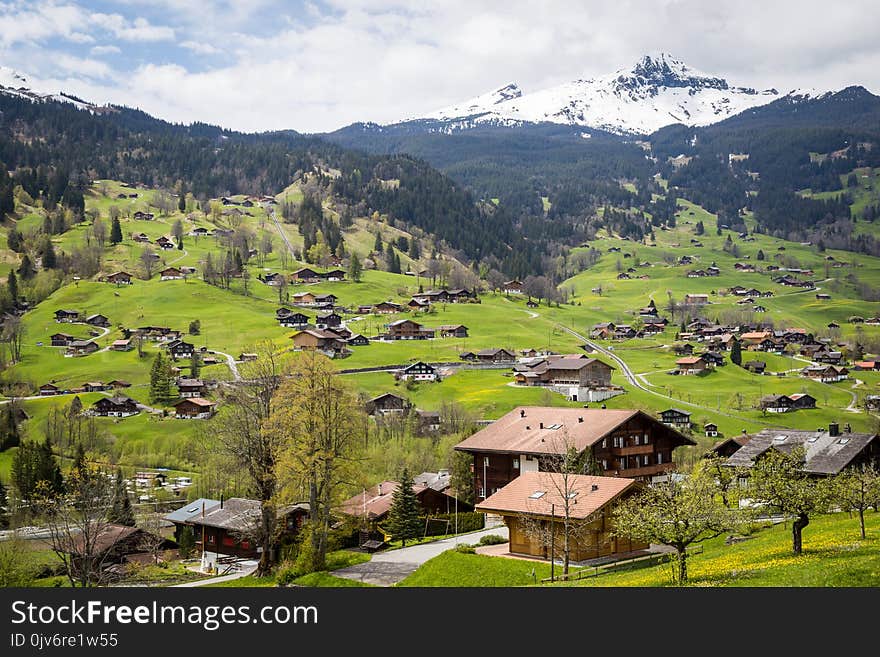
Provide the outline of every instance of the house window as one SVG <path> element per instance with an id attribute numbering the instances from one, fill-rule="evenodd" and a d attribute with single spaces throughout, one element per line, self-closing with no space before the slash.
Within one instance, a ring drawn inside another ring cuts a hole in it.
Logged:
<path id="1" fill-rule="evenodd" d="M 484 498 L 484 500 L 486 496 L 485 493 L 485 486 L 481 486 L 479 490 L 479 497 Z"/>
<path id="2" fill-rule="evenodd" d="M 648 466 L 649 464 L 649 455 L 644 455 L 643 458 L 643 464 L 644 466 Z"/>
<path id="3" fill-rule="evenodd" d="M 606 448 L 607 446 L 607 438 L 606 438 L 602 440 L 601 446 L 602 448 Z"/>
<path id="4" fill-rule="evenodd" d="M 604 458 L 601 462 L 601 463 L 603 470 L 608 470 L 608 461 L 605 459 Z"/>
<path id="5" fill-rule="evenodd" d="M 649 437 L 647 433 L 643 435 L 643 445 L 647 445 L 649 442 Z"/>
<path id="6" fill-rule="evenodd" d="M 250 542 L 247 540 L 243 540 L 241 543 L 241 548 L 246 550 L 249 549 L 250 549 Z"/>
<path id="7" fill-rule="evenodd" d="M 207 537 L 207 543 L 213 545 L 215 542 L 215 537 L 213 534 L 209 534 Z"/>
<path id="8" fill-rule="evenodd" d="M 520 466 L 518 458 L 514 458 L 513 461 L 513 468 L 515 469 L 519 469 Z"/>
<path id="9" fill-rule="evenodd" d="M 527 455 L 529 454 L 525 455 L 525 460 L 528 461 L 533 461 L 534 459 L 535 458 L 531 455 Z"/>
<path id="10" fill-rule="evenodd" d="M 487 468 L 489 465 L 489 457 L 484 457 L 483 463 Z"/>
<path id="11" fill-rule="evenodd" d="M 224 536 L 222 540 L 222 544 L 225 546 L 233 546 L 236 544 L 235 543 L 234 539 L 230 536 Z"/>
<path id="12" fill-rule="evenodd" d="M 662 464 L 663 462 L 663 457 L 662 452 L 657 452 L 657 464 Z"/>

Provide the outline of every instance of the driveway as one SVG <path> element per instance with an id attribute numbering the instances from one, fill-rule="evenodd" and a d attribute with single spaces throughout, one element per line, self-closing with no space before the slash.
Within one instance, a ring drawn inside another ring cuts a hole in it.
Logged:
<path id="1" fill-rule="evenodd" d="M 378 586 L 393 586 L 418 569 L 421 565 L 445 551 L 453 548 L 458 544 L 477 544 L 482 536 L 493 534 L 508 538 L 508 528 L 502 524 L 494 527 L 450 538 L 374 554 L 371 561 L 337 570 L 332 572 L 333 575 Z"/>

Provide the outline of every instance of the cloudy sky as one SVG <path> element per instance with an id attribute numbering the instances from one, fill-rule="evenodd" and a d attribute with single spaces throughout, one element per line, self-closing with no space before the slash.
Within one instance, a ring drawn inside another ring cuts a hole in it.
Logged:
<path id="1" fill-rule="evenodd" d="M 443 0 L 313 0 L 0 0 L 0 65 L 26 75 L 32 87 L 41 91 L 66 91 L 94 101 L 128 105 L 175 122 L 203 121 L 245 131 L 285 129 L 313 132 L 332 130 L 355 121 L 389 122 L 420 115 L 516 81 L 525 92 L 630 66 L 644 53 L 666 51 L 696 69 L 727 77 L 732 83 L 754 87 L 838 89 L 854 83 L 880 94 L 880 4 L 873 0 L 733 0 L 709 3 L 703 0 L 526 1 Z"/>

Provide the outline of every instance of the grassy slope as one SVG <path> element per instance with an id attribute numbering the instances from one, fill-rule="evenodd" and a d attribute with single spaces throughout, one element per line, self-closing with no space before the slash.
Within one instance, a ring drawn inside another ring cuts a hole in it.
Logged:
<path id="1" fill-rule="evenodd" d="M 759 530 L 752 539 L 731 545 L 725 545 L 725 535 L 705 542 L 704 551 L 688 558 L 689 586 L 780 587 L 874 587 L 880 585 L 880 570 L 877 558 L 878 538 L 880 534 L 880 513 L 867 513 L 868 539 L 859 539 L 858 519 L 839 514 L 815 517 L 804 531 L 804 553 L 799 556 L 792 554 L 790 529 L 786 524 Z M 402 582 L 399 586 L 528 586 L 534 583 L 531 573 L 534 567 L 538 580 L 549 575 L 549 563 L 465 554 L 448 551 L 429 561 Z M 661 587 L 671 585 L 668 563 L 600 575 L 554 586 L 643 587 Z"/>

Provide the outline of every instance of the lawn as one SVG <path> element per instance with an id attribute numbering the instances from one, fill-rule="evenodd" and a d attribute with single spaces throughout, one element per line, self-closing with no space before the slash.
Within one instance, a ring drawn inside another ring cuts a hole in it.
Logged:
<path id="1" fill-rule="evenodd" d="M 873 512 L 866 515 L 867 539 L 860 539 L 858 519 L 842 513 L 814 517 L 803 533 L 803 555 L 794 555 L 791 551 L 791 528 L 785 523 L 758 530 L 747 540 L 727 546 L 723 535 L 703 543 L 703 552 L 688 557 L 689 586 L 776 587 L 880 587 L 880 561 L 877 557 L 880 540 L 880 514 Z M 501 586 L 505 587 L 532 586 L 549 576 L 549 563 L 529 561 L 448 551 L 429 561 L 398 585 L 429 587 Z M 671 586 L 669 563 L 632 568 L 618 572 L 610 571 L 595 577 L 543 586 L 660 587 Z"/>

